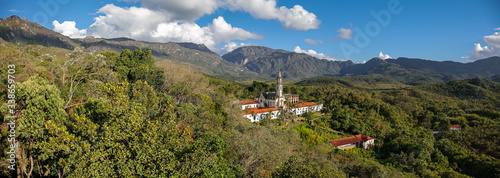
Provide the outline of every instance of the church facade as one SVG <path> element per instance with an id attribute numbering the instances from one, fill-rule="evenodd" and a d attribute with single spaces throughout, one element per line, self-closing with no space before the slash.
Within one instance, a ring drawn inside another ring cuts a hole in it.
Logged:
<path id="1" fill-rule="evenodd" d="M 276 92 L 262 92 L 257 95 L 254 101 L 244 101 L 240 102 L 240 109 L 247 111 L 243 116 L 251 120 L 251 122 L 257 122 L 268 117 L 272 119 L 278 118 L 280 115 L 280 109 L 284 112 L 290 112 L 296 115 L 300 115 L 306 112 L 319 112 L 322 108 L 324 104 L 319 104 L 311 102 L 305 102 L 299 103 L 299 94 L 283 94 L 282 76 L 280 71 L 277 78 Z"/>
<path id="2" fill-rule="evenodd" d="M 282 78 L 281 73 L 280 71 L 277 78 L 277 81 L 276 92 L 261 92 L 255 99 L 255 101 L 258 101 L 261 107 L 272 107 L 277 109 L 282 108 L 284 108 L 285 104 L 285 98 L 283 94 Z"/>

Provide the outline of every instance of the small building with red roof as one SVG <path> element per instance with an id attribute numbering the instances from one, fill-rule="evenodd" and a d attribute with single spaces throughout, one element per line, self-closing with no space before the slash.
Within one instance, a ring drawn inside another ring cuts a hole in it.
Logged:
<path id="1" fill-rule="evenodd" d="M 240 104 L 242 110 L 245 110 L 247 108 L 255 108 L 260 107 L 260 105 L 258 101 L 241 101 Z"/>
<path id="2" fill-rule="evenodd" d="M 244 111 L 248 111 L 243 116 L 251 120 L 251 122 L 258 122 L 268 117 L 269 114 L 270 118 L 270 119 L 274 119 L 278 118 L 280 114 L 278 109 L 271 107 L 255 107 L 253 108 L 249 108 Z"/>
<path id="3" fill-rule="evenodd" d="M 371 148 L 374 144 L 374 139 L 371 137 L 364 135 L 363 135 L 359 134 L 361 135 L 356 135 L 352 137 L 349 137 L 335 140 L 329 141 L 330 145 L 336 148 L 343 149 L 350 149 L 358 147 L 365 149 Z"/>
<path id="4" fill-rule="evenodd" d="M 460 125 L 450 125 L 450 130 L 461 130 L 462 128 L 462 126 Z"/>

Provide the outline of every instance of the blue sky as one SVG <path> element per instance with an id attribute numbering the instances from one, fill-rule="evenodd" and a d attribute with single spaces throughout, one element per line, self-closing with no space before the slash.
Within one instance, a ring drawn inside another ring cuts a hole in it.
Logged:
<path id="1" fill-rule="evenodd" d="M 48 28 L 72 37 L 97 36 L 107 38 L 125 36 L 139 40 L 160 42 L 177 41 L 188 41 L 198 43 L 203 43 L 213 50 L 222 54 L 242 45 L 260 45 L 278 49 L 307 53 L 321 58 L 340 60 L 348 59 L 357 62 L 366 61 L 374 57 L 379 57 L 380 52 L 393 58 L 404 57 L 418 58 L 441 61 L 448 60 L 463 62 L 500 54 L 500 0 L 442 0 L 438 1 L 424 0 L 383 0 L 379 1 L 363 0 L 340 1 L 340 0 L 317 1 L 279 0 L 191 0 L 158 2 L 154 0 L 96 1 L 56 0 L 1 0 L 0 19 L 15 15 L 37 22 Z M 390 20 L 385 16 L 381 16 L 383 23 L 379 22 L 371 13 L 390 14 Z M 343 27 L 343 33 L 338 32 Z M 55 19 L 58 27 L 54 26 Z M 104 17 L 96 20 L 99 16 Z"/>

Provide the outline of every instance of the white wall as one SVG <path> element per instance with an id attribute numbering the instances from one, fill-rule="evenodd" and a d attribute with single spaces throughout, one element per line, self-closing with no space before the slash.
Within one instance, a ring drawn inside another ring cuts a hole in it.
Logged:
<path id="1" fill-rule="evenodd" d="M 372 140 L 369 140 L 363 143 L 363 147 L 364 149 L 368 149 L 370 146 L 374 144 L 374 139 L 370 139 Z"/>
<path id="2" fill-rule="evenodd" d="M 247 108 L 261 107 L 260 106 L 260 104 L 249 104 L 245 105 L 241 105 L 241 109 L 244 110 Z"/>
<path id="3" fill-rule="evenodd" d="M 266 113 L 257 113 L 256 112 L 255 117 L 256 118 L 252 117 L 252 114 L 247 114 L 243 116 L 251 120 L 251 122 L 257 122 L 262 120 L 266 118 L 268 114 L 268 112 L 264 112 Z M 280 115 L 279 111 L 273 111 L 271 114 L 271 119 L 275 119 L 279 117 Z"/>
<path id="4" fill-rule="evenodd" d="M 350 147 L 354 145 L 356 145 L 356 143 L 350 143 L 352 144 L 347 144 L 338 146 L 337 148 L 342 149 L 343 148 Z"/>
<path id="5" fill-rule="evenodd" d="M 306 107 L 294 108 L 289 111 L 297 115 L 301 115 L 306 112 L 318 112 L 322 110 L 323 106 L 323 104 L 319 104 L 321 105 L 315 105 Z"/>
<path id="6" fill-rule="evenodd" d="M 288 112 L 291 112 L 297 115 L 301 115 L 307 111 L 312 112 L 318 112 L 322 110 L 323 106 L 323 104 L 319 104 L 321 105 L 315 105 L 307 107 L 295 108 L 292 109 Z M 243 116 L 247 118 L 248 118 L 253 122 L 257 122 L 261 120 L 263 114 L 264 114 L 264 118 L 263 116 L 264 119 L 266 114 L 267 116 L 267 112 L 265 113 L 264 113 L 256 114 L 255 120 L 251 114 L 245 115 Z M 249 108 L 254 107 L 264 107 L 259 104 L 251 104 L 249 105 L 242 105 L 242 110 L 246 109 L 245 108 L 245 106 L 248 106 Z M 272 119 L 278 118 L 280 114 L 279 111 L 274 111 L 272 112 L 276 114 L 273 114 Z"/>

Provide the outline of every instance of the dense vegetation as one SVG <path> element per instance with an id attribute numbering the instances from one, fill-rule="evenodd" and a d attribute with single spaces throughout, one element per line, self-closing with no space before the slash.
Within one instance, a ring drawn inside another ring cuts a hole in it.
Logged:
<path id="1" fill-rule="evenodd" d="M 9 171 L 6 160 L 1 162 L 2 176 L 45 177 L 215 177 L 223 175 L 229 177 L 464 177 L 500 177 L 500 129 L 500 83 L 487 79 L 470 79 L 430 85 L 408 86 L 391 79 L 371 77 L 333 78 L 329 77 L 307 80 L 294 85 L 285 85 L 284 92 L 300 94 L 301 100 L 325 103 L 322 113 L 307 113 L 302 118 L 284 114 L 281 118 L 255 124 L 242 117 L 243 112 L 232 108 L 233 101 L 240 99 L 253 99 L 259 91 L 274 91 L 275 85 L 256 81 L 247 86 L 230 81 L 208 77 L 166 60 L 155 63 L 150 50 L 124 50 L 119 54 L 114 52 L 86 53 L 80 49 L 70 50 L 37 46 L 0 46 L 1 77 L 0 90 L 1 109 L 2 115 L 0 157 L 5 158 L 8 147 L 7 104 L 7 64 L 16 64 L 16 109 L 19 150 L 16 154 L 17 171 Z M 376 147 L 369 150 L 355 149 L 343 151 L 332 148 L 326 141 L 357 134 L 368 135 L 376 139 Z M 457 131 L 449 131 L 449 124 L 460 124 L 464 129 Z"/>

